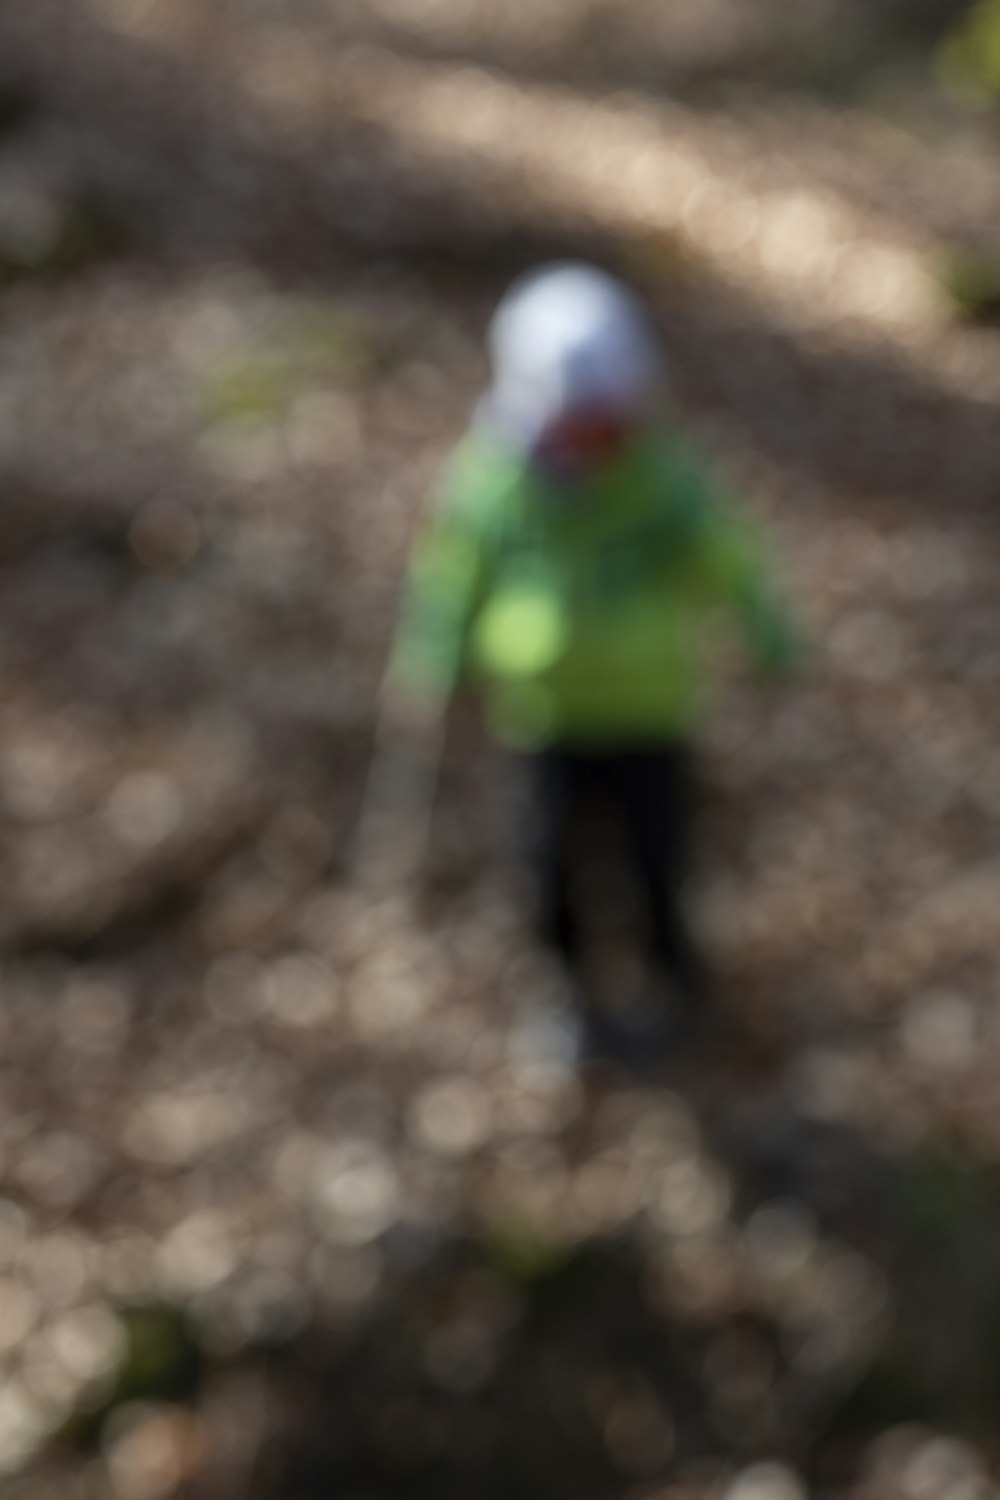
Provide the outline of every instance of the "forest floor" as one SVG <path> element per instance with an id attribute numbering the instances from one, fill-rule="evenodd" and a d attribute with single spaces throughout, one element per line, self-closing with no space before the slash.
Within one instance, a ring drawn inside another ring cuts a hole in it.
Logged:
<path id="1" fill-rule="evenodd" d="M 14 1500 L 276 1500 L 534 1496 L 642 1500 L 948 1499 L 998 1494 L 995 1409 L 1000 1394 L 998 980 L 1000 972 L 1000 615 L 995 558 L 1000 459 L 998 334 L 960 321 L 939 276 L 947 252 L 990 249 L 1000 198 L 989 131 L 935 90 L 923 33 L 904 34 L 897 6 L 737 4 L 537 3 L 529 9 L 375 0 L 357 11 L 303 0 L 36 0 L 0 21 L 0 1075 L 0 1464 Z M 634 278 L 661 321 L 677 409 L 770 537 L 812 649 L 798 681 L 766 692 L 732 670 L 700 750 L 706 802 L 693 910 L 720 975 L 725 1023 L 710 1047 L 653 1075 L 580 1077 L 561 1051 L 553 979 L 529 944 L 511 856 L 515 778 L 467 715 L 452 726 L 424 888 L 378 899 L 351 885 L 349 855 L 406 550 L 433 480 L 483 381 L 485 319 L 512 274 L 543 257 L 593 257 Z"/>

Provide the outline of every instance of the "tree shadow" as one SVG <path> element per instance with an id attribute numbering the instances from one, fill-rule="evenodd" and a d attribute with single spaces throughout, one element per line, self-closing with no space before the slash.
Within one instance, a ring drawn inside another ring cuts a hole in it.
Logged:
<path id="1" fill-rule="evenodd" d="M 997 1171 L 957 1152 L 881 1153 L 850 1129 L 812 1127 L 786 1117 L 784 1143 L 744 1134 L 720 1153 L 737 1187 L 731 1219 L 689 1237 L 667 1233 L 647 1211 L 608 1233 L 539 1235 L 515 1216 L 427 1237 L 394 1230 L 361 1253 L 382 1275 L 376 1293 L 323 1308 L 325 1285 L 314 1280 L 318 1305 L 305 1316 L 277 1316 L 237 1333 L 235 1353 L 200 1344 L 197 1323 L 166 1307 L 127 1311 L 128 1327 L 147 1331 L 100 1400 L 71 1424 L 32 1473 L 60 1473 L 67 1483 L 102 1450 L 115 1467 L 115 1445 L 159 1411 L 194 1414 L 198 1439 L 188 1478 L 175 1491 L 186 1500 L 238 1494 L 248 1500 L 312 1500 L 320 1495 L 505 1499 L 608 1500 L 671 1485 L 701 1500 L 749 1463 L 781 1462 L 819 1492 L 850 1493 L 871 1461 L 871 1441 L 898 1427 L 913 1445 L 923 1427 L 988 1440 L 997 1396 L 997 1297 L 990 1268 L 1000 1220 Z M 359 1250 L 325 1246 L 331 1291 Z"/>
<path id="2" fill-rule="evenodd" d="M 562 86 L 596 99 L 621 90 L 651 100 L 670 98 L 713 109 L 731 100 L 810 96 L 841 103 L 864 96 L 874 77 L 894 63 L 925 60 L 972 0 L 925 0 L 917 5 L 888 0 L 874 6 L 839 0 L 838 5 L 807 12 L 799 26 L 789 27 L 787 14 L 780 5 L 762 5 L 751 19 L 738 5 L 716 7 L 700 26 L 678 6 L 654 17 L 639 7 L 591 3 L 569 7 L 563 17 L 527 17 L 519 24 L 482 24 L 480 17 L 460 15 L 455 25 L 418 15 L 402 20 L 397 10 L 336 14 L 330 30 L 337 43 L 376 45 L 425 62 L 488 68 L 523 83 Z"/>

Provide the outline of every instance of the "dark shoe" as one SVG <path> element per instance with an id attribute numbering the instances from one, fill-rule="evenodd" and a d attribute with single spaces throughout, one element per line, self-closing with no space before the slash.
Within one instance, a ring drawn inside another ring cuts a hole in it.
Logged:
<path id="1" fill-rule="evenodd" d="M 610 1063 L 630 1073 L 645 1073 L 656 1067 L 670 1055 L 678 1044 L 674 1030 L 663 1025 L 662 1018 L 643 1015 L 615 1016 L 590 1012 L 584 1018 L 583 1056 L 588 1061 Z"/>

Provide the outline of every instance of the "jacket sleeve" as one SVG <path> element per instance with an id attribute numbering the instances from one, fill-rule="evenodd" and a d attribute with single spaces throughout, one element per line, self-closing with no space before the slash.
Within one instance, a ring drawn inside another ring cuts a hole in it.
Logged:
<path id="1" fill-rule="evenodd" d="M 802 642 L 790 612 L 776 584 L 762 538 L 729 501 L 708 467 L 688 452 L 680 457 L 681 480 L 692 519 L 692 571 L 696 590 L 708 601 L 727 609 L 740 628 L 754 664 L 767 675 L 781 676 L 792 672 L 802 656 Z"/>
<path id="2" fill-rule="evenodd" d="M 435 701 L 444 701 L 455 688 L 462 670 L 469 630 L 481 593 L 485 567 L 484 529 L 468 486 L 474 478 L 468 457 L 460 453 L 452 462 L 441 489 L 413 545 L 404 586 L 402 602 L 389 669 L 390 681 L 408 694 Z"/>

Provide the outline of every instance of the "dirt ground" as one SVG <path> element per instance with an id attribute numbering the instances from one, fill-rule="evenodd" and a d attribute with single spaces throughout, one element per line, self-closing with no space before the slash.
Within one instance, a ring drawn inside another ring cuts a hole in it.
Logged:
<path id="1" fill-rule="evenodd" d="M 1000 460 L 997 332 L 959 319 L 938 275 L 947 252 L 991 247 L 999 202 L 992 127 L 947 99 L 928 60 L 954 6 L 818 0 L 801 6 L 543 0 L 529 8 L 458 1 L 36 0 L 0 17 L 0 1463 L 12 1500 L 287 1500 L 544 1496 L 590 1500 L 977 1500 L 994 1495 L 1000 1363 L 997 978 L 1000 971 L 1000 618 L 995 559 Z M 647 1077 L 578 1077 L 561 1052 L 553 979 L 528 941 L 511 851 L 516 777 L 463 709 L 450 735 L 424 887 L 377 898 L 351 884 L 349 859 L 406 548 L 430 488 L 485 376 L 481 335 L 494 300 L 519 268 L 555 256 L 592 257 L 635 279 L 661 322 L 676 406 L 771 539 L 811 648 L 799 681 L 764 691 L 733 665 L 700 751 L 706 803 L 693 909 L 720 976 L 725 1023 L 708 1050 Z"/>

